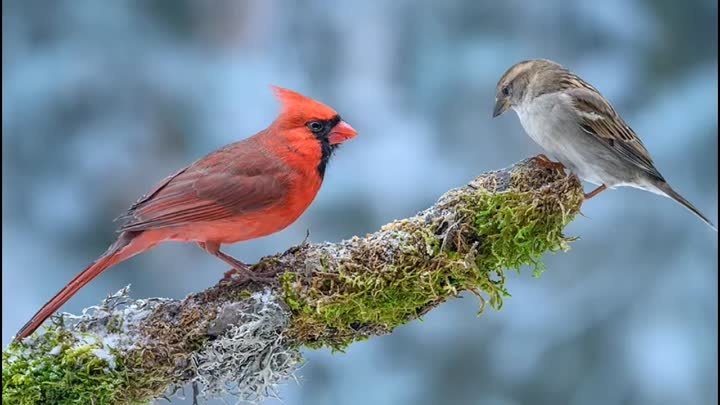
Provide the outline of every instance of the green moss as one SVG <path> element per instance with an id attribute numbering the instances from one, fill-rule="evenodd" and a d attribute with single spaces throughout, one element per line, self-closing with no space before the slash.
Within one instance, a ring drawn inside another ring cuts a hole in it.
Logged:
<path id="1" fill-rule="evenodd" d="M 280 281 L 285 300 L 294 314 L 291 334 L 299 344 L 312 348 L 327 346 L 339 351 L 351 343 L 371 335 L 387 332 L 408 321 L 419 317 L 432 307 L 463 291 L 470 291 L 479 296 L 482 310 L 487 302 L 499 310 L 507 293 L 503 271 L 529 265 L 537 277 L 544 269 L 540 259 L 542 254 L 566 249 L 569 244 L 562 231 L 578 212 L 583 196 L 568 179 L 555 186 L 537 190 L 534 185 L 519 182 L 519 176 L 508 191 L 494 192 L 481 189 L 473 193 L 459 193 L 451 203 L 457 214 L 451 225 L 442 215 L 430 222 L 413 220 L 398 221 L 385 227 L 385 235 L 376 240 L 371 238 L 354 245 L 349 259 L 336 263 L 332 272 L 327 271 L 327 263 L 322 263 L 323 271 L 314 273 L 311 278 L 285 273 Z M 398 246 L 399 251 L 390 262 L 381 256 L 387 253 L 387 246 Z M 568 198 L 560 202 L 557 193 L 563 193 Z"/>
<path id="2" fill-rule="evenodd" d="M 247 289 L 243 289 L 238 295 L 239 300 L 245 300 L 249 299 L 252 295 L 252 293 L 251 291 Z"/>
<path id="3" fill-rule="evenodd" d="M 2 396 L 4 405 L 87 405 L 145 404 L 164 391 L 170 382 L 168 372 L 142 368 L 144 352 L 120 352 L 115 348 L 103 347 L 102 340 L 89 333 L 82 334 L 82 341 L 78 341 L 78 335 L 68 332 L 60 325 L 52 325 L 47 327 L 44 334 L 36 337 L 29 343 L 11 343 L 3 352 L 2 370 L 3 380 Z M 112 365 L 107 360 L 112 358 Z"/>
<path id="4" fill-rule="evenodd" d="M 327 346 L 340 351 L 350 343 L 392 331 L 396 327 L 421 316 L 438 304 L 464 291 L 473 292 L 479 297 L 482 311 L 486 303 L 499 310 L 508 294 L 505 288 L 505 271 L 530 266 L 536 276 L 544 270 L 540 259 L 544 253 L 567 249 L 569 240 L 561 232 L 578 212 L 583 198 L 579 182 L 550 171 L 519 169 L 510 176 L 492 175 L 481 178 L 470 188 L 448 193 L 433 209 L 413 218 L 389 224 L 377 233 L 336 245 L 327 244 L 311 249 L 296 247 L 291 256 L 306 267 L 283 273 L 279 280 L 281 294 L 293 315 L 288 335 L 296 344 L 314 348 Z M 188 353 L 206 343 L 208 323 L 215 319 L 216 311 L 204 304 L 228 302 L 249 298 L 253 290 L 241 285 L 226 284 L 209 290 L 181 304 L 154 311 L 144 321 L 138 335 L 152 338 L 138 349 L 121 352 L 103 347 L 101 341 L 88 334 L 80 338 L 57 325 L 49 326 L 45 333 L 26 344 L 12 343 L 3 353 L 3 405 L 58 404 L 132 404 L 158 397 L 174 381 L 178 381 L 192 369 Z M 121 318 L 110 317 L 105 332 L 120 332 L 123 328 Z M 114 364 L 108 364 L 106 353 L 98 356 L 98 350 L 110 351 Z"/>
<path id="5" fill-rule="evenodd" d="M 527 193 L 508 192 L 495 194 L 487 193 L 480 193 L 472 198 L 468 198 L 466 207 L 469 215 L 474 215 L 475 232 L 483 241 L 477 260 L 478 268 L 497 271 L 504 269 L 519 269 L 525 265 L 532 266 L 534 276 L 539 276 L 544 269 L 543 263 L 538 260 L 546 252 L 556 252 L 568 249 L 568 241 L 561 232 L 574 216 L 566 216 L 561 210 L 548 210 L 543 205 L 543 200 L 528 199 Z"/>
<path id="6" fill-rule="evenodd" d="M 3 383 L 2 397 L 4 405 L 98 404 L 114 404 L 125 376 L 122 367 L 111 368 L 107 361 L 96 356 L 92 351 L 102 349 L 102 342 L 78 345 L 75 338 L 67 332 L 63 332 L 58 328 L 51 328 L 43 336 L 36 339 L 37 346 L 30 348 L 18 343 L 12 343 L 3 353 L 2 367 Z"/>

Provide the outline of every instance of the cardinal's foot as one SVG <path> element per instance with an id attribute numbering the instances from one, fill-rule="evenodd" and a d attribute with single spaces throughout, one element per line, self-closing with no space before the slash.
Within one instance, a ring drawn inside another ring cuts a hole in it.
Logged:
<path id="1" fill-rule="evenodd" d="M 221 282 L 229 282 L 243 284 L 250 282 L 254 282 L 258 283 L 267 284 L 274 282 L 279 271 L 257 272 L 252 271 L 248 266 L 242 269 L 234 268 L 224 273 L 224 276 Z"/>

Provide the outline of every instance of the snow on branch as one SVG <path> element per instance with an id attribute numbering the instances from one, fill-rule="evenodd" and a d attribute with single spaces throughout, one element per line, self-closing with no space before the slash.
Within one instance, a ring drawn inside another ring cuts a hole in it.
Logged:
<path id="1" fill-rule="evenodd" d="M 543 269 L 540 259 L 544 253 L 566 250 L 569 240 L 562 231 L 579 211 L 584 197 L 578 178 L 539 165 L 532 158 L 505 169 L 482 174 L 463 187 L 448 191 L 431 207 L 410 218 L 395 221 L 370 234 L 336 243 L 301 244 L 280 254 L 263 258 L 251 270 L 263 272 L 276 271 L 277 277 L 268 284 L 225 281 L 181 300 L 157 298 L 132 300 L 125 289 L 77 315 L 64 314 L 54 318 L 44 331 L 7 347 L 3 353 L 3 404 L 131 404 L 174 394 L 192 382 L 199 396 L 212 397 L 233 394 L 240 400 L 255 402 L 277 394 L 277 386 L 292 377 L 302 361 L 299 347 L 329 347 L 340 350 L 355 341 L 390 333 L 395 327 L 418 318 L 445 301 L 467 291 L 478 297 L 481 311 L 487 304 L 499 310 L 506 295 L 504 271 L 530 266 L 537 276 Z"/>

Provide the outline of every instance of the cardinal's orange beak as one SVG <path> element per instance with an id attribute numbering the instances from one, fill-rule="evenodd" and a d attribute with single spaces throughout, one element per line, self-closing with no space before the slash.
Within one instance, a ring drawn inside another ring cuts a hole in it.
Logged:
<path id="1" fill-rule="evenodd" d="M 339 121 L 333 128 L 330 132 L 328 139 L 330 144 L 333 145 L 339 144 L 344 142 L 355 137 L 358 133 L 351 126 L 344 121 Z"/>

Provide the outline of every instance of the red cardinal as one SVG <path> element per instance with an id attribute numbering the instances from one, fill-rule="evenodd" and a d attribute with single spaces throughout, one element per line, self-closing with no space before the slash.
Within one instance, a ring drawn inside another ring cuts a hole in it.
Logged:
<path id="1" fill-rule="evenodd" d="M 106 269 L 167 241 L 196 242 L 202 249 L 226 262 L 250 279 L 258 278 L 242 262 L 220 251 L 221 245 L 254 239 L 278 232 L 292 223 L 307 209 L 320 189 L 327 163 L 338 145 L 356 136 L 356 131 L 342 119 L 332 108 L 290 90 L 272 87 L 282 106 L 282 112 L 268 128 L 247 139 L 225 146 L 166 178 L 133 205 L 123 217 L 118 238 L 103 255 L 77 276 L 37 312 L 29 322 L 18 332 L 16 339 L 21 339 L 31 334 L 79 290 Z"/>

